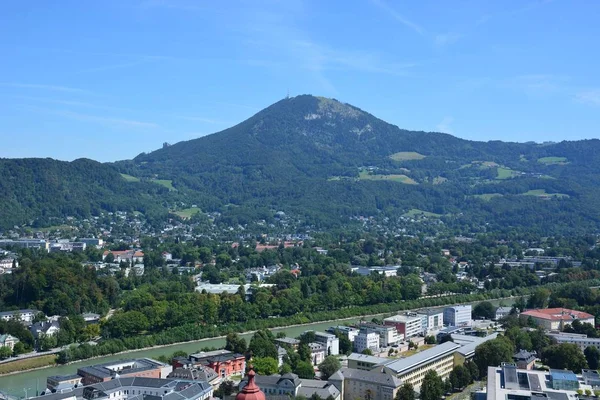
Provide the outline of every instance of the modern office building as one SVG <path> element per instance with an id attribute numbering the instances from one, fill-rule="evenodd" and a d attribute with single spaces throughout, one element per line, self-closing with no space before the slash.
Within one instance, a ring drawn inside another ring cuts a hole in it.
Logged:
<path id="1" fill-rule="evenodd" d="M 327 332 L 334 334 L 335 334 L 336 331 L 341 333 L 345 335 L 352 342 L 354 342 L 355 337 L 359 334 L 359 329 L 352 327 L 337 325 L 339 326 L 334 326 L 327 329 Z"/>
<path id="2" fill-rule="evenodd" d="M 412 384 L 415 390 L 419 390 L 424 377 L 429 370 L 435 370 L 439 376 L 446 380 L 454 366 L 455 352 L 462 346 L 452 342 L 446 342 L 432 348 L 428 349 L 406 358 L 396 360 L 386 364 L 383 367 L 386 373 L 394 376 L 399 379 L 404 383 L 408 382 Z"/>
<path id="3" fill-rule="evenodd" d="M 472 313 L 472 305 L 459 305 L 455 306 L 448 307 L 444 309 L 444 324 L 451 326 L 466 326 L 471 325 L 472 319 L 471 315 Z"/>
<path id="4" fill-rule="evenodd" d="M 133 377 L 126 378 L 115 378 L 108 381 L 94 384 L 87 386 L 81 386 L 67 390 L 46 393 L 39 397 L 30 398 L 34 400 L 124 400 L 133 399 L 137 400 L 141 399 L 164 400 L 203 400 L 212 398 L 213 392 L 213 387 L 206 382 L 198 381 L 193 382 L 180 380 Z"/>
<path id="5" fill-rule="evenodd" d="M 348 368 L 369 371 L 374 369 L 375 367 L 380 366 L 392 361 L 392 359 L 383 357 L 372 356 L 359 353 L 351 353 L 347 358 L 347 362 Z"/>
<path id="6" fill-rule="evenodd" d="M 172 366 L 147 358 L 137 359 L 122 360 L 82 367 L 77 370 L 77 374 L 82 377 L 82 385 L 88 385 L 109 381 L 118 377 L 134 377 L 159 378 L 165 378 L 174 370 Z"/>
<path id="7" fill-rule="evenodd" d="M 339 339 L 333 334 L 323 332 L 315 331 L 315 341 L 323 344 L 326 348 L 326 355 L 339 355 Z"/>
<path id="8" fill-rule="evenodd" d="M 572 372 L 567 370 L 558 370 L 542 371 L 518 369 L 515 364 L 505 364 L 499 367 L 488 367 L 488 374 L 486 395 L 488 400 L 504 399 L 509 400 L 567 400 L 580 398 L 576 390 L 588 390 L 593 393 L 593 387 L 585 383 L 585 379 L 579 377 Z"/>
<path id="9" fill-rule="evenodd" d="M 546 335 L 553 339 L 559 344 L 564 343 L 576 344 L 583 352 L 587 347 L 592 346 L 596 347 L 600 350 L 600 338 L 589 338 L 584 334 L 577 334 L 557 332 L 551 332 Z"/>
<path id="10" fill-rule="evenodd" d="M 415 313 L 408 313 L 406 314 L 401 314 L 386 318 L 383 321 L 385 325 L 391 326 L 395 327 L 399 335 L 403 335 L 404 339 L 409 339 L 411 337 L 419 335 L 423 333 L 423 322 L 421 316 Z"/>
<path id="11" fill-rule="evenodd" d="M 525 311 L 520 314 L 521 318 L 529 319 L 531 317 L 537 325 L 544 329 L 553 331 L 562 331 L 565 327 L 577 320 L 583 323 L 588 323 L 595 327 L 595 319 L 593 315 L 584 312 L 563 308 L 552 308 L 548 309 L 538 309 Z"/>
<path id="12" fill-rule="evenodd" d="M 360 353 L 367 349 L 371 350 L 372 352 L 376 352 L 379 350 L 380 336 L 375 332 L 370 332 L 366 330 L 361 329 L 359 333 L 355 338 L 354 343 L 354 350 Z"/>
<path id="13" fill-rule="evenodd" d="M 369 332 L 373 332 L 379 335 L 379 347 L 383 348 L 391 346 L 401 341 L 404 337 L 403 335 L 399 334 L 395 326 L 381 325 L 373 323 L 364 322 L 359 325 L 361 331 Z"/>

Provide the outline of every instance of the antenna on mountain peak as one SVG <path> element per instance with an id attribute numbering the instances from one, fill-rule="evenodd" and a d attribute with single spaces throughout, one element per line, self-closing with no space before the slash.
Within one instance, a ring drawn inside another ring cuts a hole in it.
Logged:
<path id="1" fill-rule="evenodd" d="M 286 99 L 289 99 L 289 87 L 287 90 Z"/>

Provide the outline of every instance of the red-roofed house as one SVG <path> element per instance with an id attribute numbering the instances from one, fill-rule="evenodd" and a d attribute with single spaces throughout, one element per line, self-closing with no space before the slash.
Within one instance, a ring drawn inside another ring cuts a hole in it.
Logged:
<path id="1" fill-rule="evenodd" d="M 115 262 L 119 263 L 122 261 L 129 261 L 133 263 L 143 263 L 144 253 L 139 250 L 126 250 L 122 251 L 105 251 L 102 256 L 103 262 L 110 252 L 113 254 Z"/>
<path id="2" fill-rule="evenodd" d="M 530 317 L 541 327 L 548 330 L 563 330 L 565 326 L 570 325 L 573 321 L 578 320 L 582 323 L 588 323 L 595 326 L 595 319 L 593 315 L 584 312 L 562 308 L 551 308 L 549 309 L 538 309 L 526 311 L 521 313 L 521 318 L 528 318 Z"/>

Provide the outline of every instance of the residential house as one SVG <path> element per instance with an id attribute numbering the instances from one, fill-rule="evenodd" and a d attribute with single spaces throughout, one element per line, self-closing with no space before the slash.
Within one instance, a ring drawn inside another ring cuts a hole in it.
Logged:
<path id="1" fill-rule="evenodd" d="M 41 335 L 49 336 L 53 336 L 58 333 L 60 329 L 60 325 L 58 321 L 54 320 L 55 321 L 49 321 L 37 322 L 32 325 L 29 329 L 35 339 L 39 339 Z"/>
<path id="2" fill-rule="evenodd" d="M 285 347 L 289 347 L 296 350 L 299 346 L 300 344 L 300 340 L 294 338 L 284 337 L 282 338 L 276 338 L 275 341 L 278 344 Z"/>
<path id="3" fill-rule="evenodd" d="M 190 368 L 184 368 L 182 367 L 173 369 L 173 371 L 166 377 L 169 379 L 180 379 L 192 381 L 204 381 L 209 383 L 214 387 L 218 386 L 222 381 L 218 374 L 212 369 L 201 365 L 197 365 Z"/>
<path id="4" fill-rule="evenodd" d="M 511 314 L 512 308 L 510 307 L 499 307 L 496 309 L 495 316 L 494 320 L 498 321 L 506 317 Z"/>
<path id="5" fill-rule="evenodd" d="M 119 263 L 122 262 L 129 262 L 130 264 L 143 263 L 144 254 L 141 250 L 110 251 L 108 250 L 102 254 L 102 260 L 104 261 L 109 254 L 113 254 L 115 262 Z"/>
<path id="6" fill-rule="evenodd" d="M 36 315 L 40 313 L 38 310 L 30 309 L 23 309 L 19 310 L 9 311 L 0 312 L 0 320 L 8 321 L 11 320 L 17 320 L 24 323 L 28 325 L 31 324 Z"/>
<path id="7" fill-rule="evenodd" d="M 311 353 L 311 359 L 314 366 L 318 365 L 324 360 L 327 355 L 327 348 L 324 344 L 316 342 L 312 342 L 307 345 L 310 349 Z"/>
<path id="8" fill-rule="evenodd" d="M 513 355 L 513 361 L 515 362 L 518 369 L 531 370 L 535 367 L 536 354 L 522 349 L 520 351 Z"/>
<path id="9" fill-rule="evenodd" d="M 0 347 L 7 347 L 11 349 L 12 350 L 14 349 L 14 345 L 20 341 L 19 339 L 9 334 L 0 334 Z"/>

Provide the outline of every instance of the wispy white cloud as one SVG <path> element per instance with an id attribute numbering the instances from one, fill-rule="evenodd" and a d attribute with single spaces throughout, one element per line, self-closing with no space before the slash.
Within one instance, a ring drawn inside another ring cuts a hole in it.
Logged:
<path id="1" fill-rule="evenodd" d="M 382 9 L 393 18 L 399 22 L 403 25 L 411 29 L 422 36 L 425 32 L 425 31 L 420 25 L 410 20 L 403 15 L 398 12 L 390 6 L 383 0 L 371 0 L 373 3 Z"/>
<path id="2" fill-rule="evenodd" d="M 576 101 L 581 103 L 588 104 L 596 106 L 600 106 L 600 89 L 590 89 L 584 90 L 579 92 L 574 95 Z"/>
<path id="3" fill-rule="evenodd" d="M 550 94 L 565 91 L 570 80 L 570 77 L 561 75 L 549 74 L 527 74 L 518 76 L 505 80 L 504 85 L 524 91 L 529 94 Z"/>
<path id="4" fill-rule="evenodd" d="M 24 108 L 33 111 L 45 114 L 58 116 L 74 120 L 95 123 L 117 127 L 124 128 L 153 129 L 161 127 L 156 123 L 131 119 L 101 115 L 96 115 L 72 111 L 70 110 L 52 109 L 31 105 L 25 105 Z"/>
<path id="5" fill-rule="evenodd" d="M 450 116 L 445 116 L 436 126 L 436 130 L 443 133 L 454 134 L 453 130 L 450 125 L 454 122 L 454 118 Z"/>
<path id="6" fill-rule="evenodd" d="M 57 111 L 59 110 L 50 112 L 56 115 L 77 120 L 111 125 L 130 128 L 157 128 L 160 126 L 155 123 L 136 120 L 128 119 L 124 119 L 107 116 L 101 116 L 85 114 L 71 111 Z"/>
<path id="7" fill-rule="evenodd" d="M 79 93 L 91 93 L 82 89 L 64 86 L 43 84 L 18 83 L 14 82 L 0 82 L 0 86 L 19 88 L 26 89 L 32 89 L 54 91 L 58 92 Z"/>
<path id="8" fill-rule="evenodd" d="M 174 115 L 170 115 L 175 118 L 191 121 L 194 121 L 217 125 L 228 125 L 232 123 L 228 121 L 227 121 L 199 116 Z"/>
<path id="9" fill-rule="evenodd" d="M 441 34 L 437 34 L 434 39 L 434 43 L 438 46 L 444 46 L 449 45 L 455 43 L 461 38 L 463 37 L 463 35 L 455 32 L 449 32 L 447 33 Z"/>

